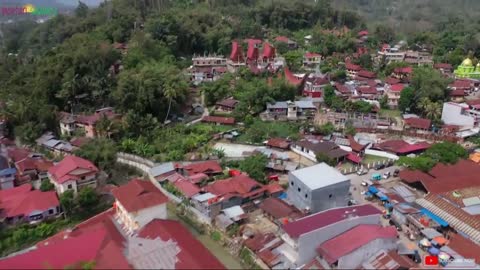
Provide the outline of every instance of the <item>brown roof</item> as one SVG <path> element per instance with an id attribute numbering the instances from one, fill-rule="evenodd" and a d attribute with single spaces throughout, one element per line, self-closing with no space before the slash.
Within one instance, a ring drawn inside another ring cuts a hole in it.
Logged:
<path id="1" fill-rule="evenodd" d="M 424 129 L 430 129 L 431 125 L 431 120 L 427 119 L 419 118 L 409 118 L 404 120 L 405 124 L 413 128 Z"/>
<path id="2" fill-rule="evenodd" d="M 475 244 L 475 243 L 468 239 L 458 234 L 451 234 L 449 240 L 448 246 L 455 251 L 465 258 L 472 259 L 474 259 L 478 264 L 480 261 L 480 245 Z"/>
<path id="3" fill-rule="evenodd" d="M 276 219 L 280 219 L 282 218 L 289 217 L 293 214 L 297 215 L 295 216 L 301 215 L 298 210 L 281 200 L 277 198 L 266 198 L 259 206 L 259 208 L 266 212 L 268 214 L 272 216 Z"/>
<path id="4" fill-rule="evenodd" d="M 477 176 L 480 175 L 480 165 L 470 160 L 461 160 L 453 165 L 438 164 L 428 173 L 431 175 L 435 177 L 435 178 L 428 180 L 422 182 L 429 192 L 438 194 L 439 193 L 447 192 L 467 188 L 471 188 L 476 186 L 480 186 L 480 178 Z"/>
<path id="5" fill-rule="evenodd" d="M 302 267 L 302 269 L 318 270 L 322 270 L 325 269 L 317 259 L 318 258 L 314 258 L 314 259 Z"/>
<path id="6" fill-rule="evenodd" d="M 353 136 L 348 136 L 349 142 L 350 142 L 350 146 L 354 152 L 360 152 L 364 150 L 368 145 L 369 144 L 364 145 L 360 144 L 361 143 L 356 142 Z"/>
<path id="7" fill-rule="evenodd" d="M 233 109 L 234 109 L 236 105 L 237 105 L 239 101 L 231 98 L 217 102 L 216 105 L 219 106 L 227 107 Z"/>
<path id="8" fill-rule="evenodd" d="M 274 147 L 282 149 L 288 149 L 290 145 L 290 142 L 285 139 L 281 138 L 272 138 L 268 140 L 266 144 L 268 146 Z"/>
<path id="9" fill-rule="evenodd" d="M 418 170 L 411 170 L 408 169 L 400 171 L 399 176 L 400 179 L 408 183 L 410 183 L 421 182 L 421 181 L 434 179 L 433 177 L 428 174 Z"/>
<path id="10" fill-rule="evenodd" d="M 135 179 L 117 188 L 112 191 L 113 195 L 118 202 L 129 212 L 135 212 L 147 208 L 162 204 L 168 202 L 168 198 L 156 187 L 149 181 Z"/>
<path id="11" fill-rule="evenodd" d="M 221 124 L 232 125 L 235 123 L 235 119 L 231 117 L 227 117 L 211 116 L 205 116 L 202 118 L 202 122 L 218 123 Z"/>
<path id="12" fill-rule="evenodd" d="M 321 153 L 323 153 L 327 155 L 331 158 L 337 158 L 341 157 L 349 155 L 348 154 L 348 152 L 343 150 L 344 149 L 339 148 L 339 146 L 332 142 L 327 141 L 313 142 L 312 142 L 308 140 L 303 140 L 296 142 L 296 145 L 303 147 L 312 151 L 316 154 Z"/>
<path id="13" fill-rule="evenodd" d="M 413 261 L 403 256 L 400 256 L 396 251 L 392 251 L 388 252 L 381 250 L 374 255 L 363 264 L 364 267 L 368 265 L 370 267 L 366 267 L 366 269 L 385 269 L 394 270 L 402 268 L 403 269 L 409 269 L 416 266 Z"/>
<path id="14" fill-rule="evenodd" d="M 267 233 L 263 234 L 259 233 L 253 236 L 253 237 L 248 239 L 244 241 L 244 245 L 248 248 L 254 252 L 256 252 L 264 247 L 264 245 L 275 239 L 277 237 L 272 233 Z"/>

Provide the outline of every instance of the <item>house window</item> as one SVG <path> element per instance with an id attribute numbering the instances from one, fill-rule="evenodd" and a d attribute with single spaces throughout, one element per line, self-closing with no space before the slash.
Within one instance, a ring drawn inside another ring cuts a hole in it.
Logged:
<path id="1" fill-rule="evenodd" d="M 81 180 L 85 180 L 85 178 L 87 177 L 83 176 L 82 175 Z"/>
<path id="2" fill-rule="evenodd" d="M 66 187 L 69 189 L 72 189 L 72 184 L 70 184 Z"/>
<path id="3" fill-rule="evenodd" d="M 299 192 L 301 192 L 301 188 L 299 186 L 298 191 Z"/>
<path id="4" fill-rule="evenodd" d="M 333 196 L 333 194 L 331 194 L 330 193 L 329 198 L 332 198 Z"/>
<path id="5" fill-rule="evenodd" d="M 49 215 L 50 215 L 54 214 L 54 210 L 53 209 L 49 209 L 49 212 L 48 210 Z"/>
<path id="6" fill-rule="evenodd" d="M 305 198 L 308 198 L 308 194 L 305 194 Z"/>
<path id="7" fill-rule="evenodd" d="M 292 182 L 294 181 L 290 182 L 291 186 L 294 186 L 294 182 Z"/>

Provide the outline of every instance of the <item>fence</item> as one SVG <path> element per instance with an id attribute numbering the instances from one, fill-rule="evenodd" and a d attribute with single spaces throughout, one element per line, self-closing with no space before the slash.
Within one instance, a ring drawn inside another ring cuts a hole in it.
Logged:
<path id="1" fill-rule="evenodd" d="M 172 194 L 163 188 L 157 180 L 150 173 L 150 169 L 155 166 L 155 163 L 151 161 L 135 155 L 123 153 L 117 153 L 117 162 L 126 165 L 134 167 L 142 171 L 146 175 L 147 175 L 149 180 L 160 190 L 171 200 L 177 203 L 181 203 L 183 200 Z M 198 210 L 192 207 L 188 207 L 196 216 L 199 221 L 211 225 L 211 219 L 203 214 Z"/>
<path id="2" fill-rule="evenodd" d="M 395 160 L 393 159 L 385 159 L 387 160 L 378 161 L 360 165 L 361 166 L 354 166 L 347 169 L 341 169 L 341 173 L 345 175 L 355 173 L 362 168 L 365 168 L 370 169 L 375 167 L 376 165 L 381 164 L 386 164 L 395 162 Z"/>

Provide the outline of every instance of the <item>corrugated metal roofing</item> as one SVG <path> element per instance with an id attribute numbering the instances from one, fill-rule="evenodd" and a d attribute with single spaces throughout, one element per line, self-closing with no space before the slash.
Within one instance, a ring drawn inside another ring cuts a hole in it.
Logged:
<path id="1" fill-rule="evenodd" d="M 476 204 L 478 205 L 471 205 L 463 208 L 461 209 L 471 215 L 480 215 L 480 204 Z"/>
<path id="2" fill-rule="evenodd" d="M 467 207 L 474 205 L 476 205 L 480 204 L 480 198 L 478 197 L 470 197 L 462 200 L 463 204 Z"/>
<path id="3" fill-rule="evenodd" d="M 395 192 L 401 196 L 404 200 L 408 202 L 412 202 L 415 201 L 416 197 L 415 196 L 410 190 L 403 186 L 399 185 L 397 185 L 392 188 Z"/>

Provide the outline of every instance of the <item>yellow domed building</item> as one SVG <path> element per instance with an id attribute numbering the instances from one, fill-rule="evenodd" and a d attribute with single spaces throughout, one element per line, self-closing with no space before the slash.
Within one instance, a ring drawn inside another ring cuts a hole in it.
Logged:
<path id="1" fill-rule="evenodd" d="M 475 66 L 477 67 L 474 66 L 472 61 L 470 58 L 466 58 L 457 68 L 454 72 L 455 76 L 458 78 L 465 78 L 480 79 L 480 62 Z"/>

